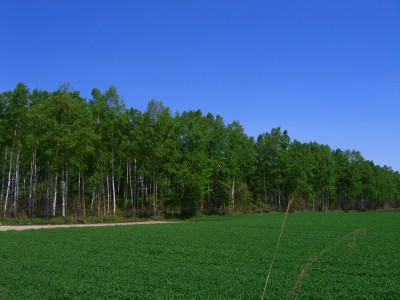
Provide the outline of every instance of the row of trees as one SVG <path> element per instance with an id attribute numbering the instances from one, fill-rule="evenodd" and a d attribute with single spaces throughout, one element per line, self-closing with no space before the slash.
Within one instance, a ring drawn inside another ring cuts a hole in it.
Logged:
<path id="1" fill-rule="evenodd" d="M 114 86 L 102 93 L 99 89 L 92 89 L 92 98 L 88 101 L 64 84 L 55 93 L 34 89 L 31 93 L 23 83 L 19 83 L 13 91 L 6 91 L 0 94 L 0 151 L 2 162 L 0 173 L 0 216 L 47 216 L 127 214 L 156 215 L 171 213 L 194 214 L 198 212 L 216 213 L 257 210 L 284 210 L 290 194 L 295 197 L 295 209 L 308 210 L 351 209 L 374 209 L 400 206 L 400 174 L 389 167 L 380 167 L 364 159 L 359 152 L 334 150 L 325 144 L 292 142 L 287 132 L 277 127 L 255 139 L 246 135 L 239 121 L 226 125 L 221 117 L 210 114 L 203 115 L 200 110 L 173 114 L 160 102 L 152 100 L 145 111 L 125 107 Z"/>

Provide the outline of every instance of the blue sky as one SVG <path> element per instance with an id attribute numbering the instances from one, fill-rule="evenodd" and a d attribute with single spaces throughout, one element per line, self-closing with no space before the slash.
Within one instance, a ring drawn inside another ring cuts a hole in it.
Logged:
<path id="1" fill-rule="evenodd" d="M 278 126 L 288 130 L 291 138 L 303 142 L 316 141 L 334 148 L 359 150 L 365 158 L 379 165 L 388 165 L 400 171 L 400 0 L 330 0 L 254 1 L 216 0 L 156 1 L 152 0 L 130 1 L 97 1 L 81 0 L 59 1 L 1 0 L 0 91 L 13 89 L 21 80 L 31 89 L 54 90 L 67 81 L 85 97 L 89 98 L 93 86 L 103 90 L 114 84 L 127 105 L 144 110 L 149 99 L 161 100 L 174 111 L 196 109 L 221 115 L 227 123 L 238 119 L 249 135 L 256 136 Z"/>

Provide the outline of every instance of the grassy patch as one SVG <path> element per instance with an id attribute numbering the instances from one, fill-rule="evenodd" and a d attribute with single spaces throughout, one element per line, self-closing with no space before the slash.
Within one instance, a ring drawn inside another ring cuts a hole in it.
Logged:
<path id="1" fill-rule="evenodd" d="M 0 285 L 4 291 L 2 299 L 260 299 L 264 285 L 267 269 L 272 258 L 284 215 L 278 213 L 271 214 L 228 216 L 203 216 L 184 223 L 132 226 L 91 228 L 71 228 L 0 232 Z M 307 270 L 301 277 L 301 283 L 295 291 L 294 299 L 400 299 L 400 269 L 398 229 L 400 214 L 374 213 L 293 213 L 288 216 L 276 260 L 271 273 L 269 286 L 266 297 L 270 299 L 285 299 L 298 282 L 301 271 Z M 354 239 L 352 233 L 361 228 L 363 233 Z"/>

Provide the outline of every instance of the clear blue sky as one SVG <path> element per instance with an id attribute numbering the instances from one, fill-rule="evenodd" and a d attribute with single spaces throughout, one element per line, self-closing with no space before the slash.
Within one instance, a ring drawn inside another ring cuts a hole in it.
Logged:
<path id="1" fill-rule="evenodd" d="M 67 81 L 85 97 L 89 98 L 93 86 L 103 90 L 114 84 L 127 105 L 144 110 L 149 99 L 161 100 L 174 111 L 196 109 L 221 115 L 227 123 L 239 119 L 248 135 L 256 136 L 278 126 L 288 130 L 291 138 L 304 142 L 315 141 L 335 148 L 359 150 L 365 158 L 377 164 L 392 166 L 394 170 L 400 170 L 400 0 L 273 0 L 254 1 L 184 0 L 98 1 L 80 0 L 58 1 L 2 0 L 0 4 L 0 91 L 11 90 L 22 80 L 31 90 L 35 88 L 54 90 Z"/>

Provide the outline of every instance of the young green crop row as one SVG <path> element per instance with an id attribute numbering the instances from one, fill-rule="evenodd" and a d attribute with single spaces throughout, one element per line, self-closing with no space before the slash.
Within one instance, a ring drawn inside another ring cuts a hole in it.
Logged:
<path id="1" fill-rule="evenodd" d="M 267 269 L 271 260 L 284 214 L 265 214 L 218 217 L 202 217 L 186 223 L 114 227 L 50 229 L 0 233 L 0 299 L 260 299 L 265 282 Z M 295 213 L 288 216 L 280 245 L 266 294 L 269 299 L 285 299 L 295 286 L 294 299 L 400 299 L 400 270 L 398 228 L 400 213 Z M 356 230 L 360 233 L 345 237 Z"/>

